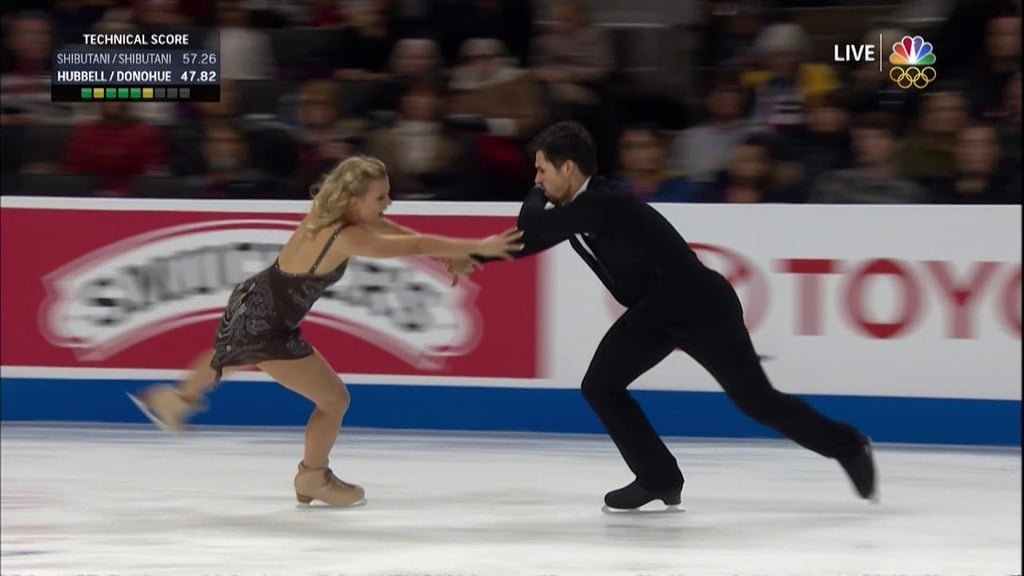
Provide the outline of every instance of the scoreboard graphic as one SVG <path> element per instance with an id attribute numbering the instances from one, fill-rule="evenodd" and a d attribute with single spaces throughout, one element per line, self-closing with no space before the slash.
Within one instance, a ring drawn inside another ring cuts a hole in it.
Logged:
<path id="1" fill-rule="evenodd" d="M 190 32 L 151 34 L 147 33 L 83 34 L 83 43 L 64 46 L 54 52 L 52 57 L 51 102 L 92 102 L 110 100 L 137 101 L 176 101 L 215 102 L 220 100 L 221 62 L 218 41 L 216 50 Z"/>

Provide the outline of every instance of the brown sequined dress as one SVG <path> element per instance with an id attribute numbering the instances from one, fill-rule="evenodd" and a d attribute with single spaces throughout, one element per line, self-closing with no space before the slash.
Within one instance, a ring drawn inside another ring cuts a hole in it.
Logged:
<path id="1" fill-rule="evenodd" d="M 316 270 L 344 226 L 337 228 L 307 274 L 293 274 L 282 271 L 277 260 L 268 268 L 240 283 L 231 294 L 215 338 L 214 353 L 211 363 L 219 382 L 224 367 L 253 365 L 268 360 L 297 359 L 312 355 L 313 349 L 302 337 L 299 324 L 311 308 L 327 289 L 342 278 L 347 268 L 347 260 L 327 274 L 317 275 Z"/>

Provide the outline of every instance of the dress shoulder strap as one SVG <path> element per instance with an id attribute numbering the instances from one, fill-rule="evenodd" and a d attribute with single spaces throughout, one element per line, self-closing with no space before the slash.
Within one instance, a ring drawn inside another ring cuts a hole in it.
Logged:
<path id="1" fill-rule="evenodd" d="M 310 269 L 309 274 L 314 274 L 322 260 L 332 246 L 338 235 L 345 226 L 345 224 L 341 224 L 336 229 L 320 253 Z"/>

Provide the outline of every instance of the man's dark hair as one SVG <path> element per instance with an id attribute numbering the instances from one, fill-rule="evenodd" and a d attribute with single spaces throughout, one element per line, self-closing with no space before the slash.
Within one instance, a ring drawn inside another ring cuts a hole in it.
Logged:
<path id="1" fill-rule="evenodd" d="M 560 167 L 568 160 L 573 161 L 584 175 L 591 176 L 597 172 L 597 156 L 595 144 L 589 132 L 581 125 L 575 122 L 565 121 L 551 126 L 534 139 L 529 148 L 531 155 L 535 155 L 539 150 L 555 167 Z"/>

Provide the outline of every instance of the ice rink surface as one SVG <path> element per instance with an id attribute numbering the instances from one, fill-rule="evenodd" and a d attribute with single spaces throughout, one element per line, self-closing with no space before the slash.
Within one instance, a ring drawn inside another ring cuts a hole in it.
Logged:
<path id="1" fill-rule="evenodd" d="M 522 576 L 909 575 L 1005 575 L 1021 573 L 1021 451 L 917 449 L 876 445 L 882 501 L 875 505 L 857 499 L 839 465 L 783 441 L 761 443 L 668 441 L 688 478 L 683 494 L 684 513 L 611 515 L 600 512 L 603 493 L 633 479 L 606 438 L 342 431 L 331 465 L 342 478 L 366 486 L 368 505 L 348 510 L 300 508 L 293 499 L 292 480 L 301 453 L 302 431 L 203 429 L 175 438 L 148 428 L 50 427 L 4 424 L 2 431 L 2 574 L 7 575 L 147 575 Z"/>

